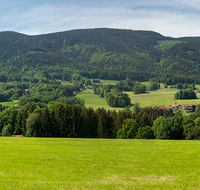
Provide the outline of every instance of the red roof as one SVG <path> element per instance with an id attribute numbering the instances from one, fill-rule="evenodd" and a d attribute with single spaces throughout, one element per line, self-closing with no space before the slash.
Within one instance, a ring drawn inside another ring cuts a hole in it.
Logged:
<path id="1" fill-rule="evenodd" d="M 23 137 L 23 135 L 13 135 L 10 137 Z"/>
<path id="2" fill-rule="evenodd" d="M 195 106 L 193 104 L 191 105 L 180 105 L 183 107 L 190 107 Z"/>
<path id="3" fill-rule="evenodd" d="M 185 108 L 190 109 L 195 109 L 191 106 L 188 106 Z"/>
<path id="4" fill-rule="evenodd" d="M 170 106 L 175 107 L 179 107 L 181 105 L 179 104 L 173 104 Z"/>
<path id="5" fill-rule="evenodd" d="M 164 106 L 155 106 L 156 108 L 163 109 L 171 109 L 173 107 L 169 106 L 170 107 Z"/>

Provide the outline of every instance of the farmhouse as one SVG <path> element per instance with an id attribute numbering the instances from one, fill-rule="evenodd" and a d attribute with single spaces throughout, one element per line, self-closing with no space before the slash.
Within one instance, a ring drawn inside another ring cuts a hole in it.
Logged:
<path id="1" fill-rule="evenodd" d="M 156 109 L 167 109 L 168 110 L 173 108 L 170 106 L 169 107 L 165 106 L 155 106 Z"/>
<path id="2" fill-rule="evenodd" d="M 23 137 L 23 135 L 13 135 L 10 137 Z"/>
<path id="3" fill-rule="evenodd" d="M 170 109 L 175 110 L 176 108 L 182 110 L 193 112 L 197 109 L 196 108 L 197 104 L 185 105 L 178 104 L 175 104 L 171 105 L 169 107 L 165 106 L 155 106 L 155 109 L 165 109 L 169 110 Z"/>
<path id="4" fill-rule="evenodd" d="M 181 105 L 179 104 L 173 104 L 169 106 L 173 107 L 172 108 L 172 110 L 175 110 L 177 107 L 179 109 Z"/>
<path id="5" fill-rule="evenodd" d="M 178 109 L 180 109 L 192 112 L 196 110 L 196 105 L 192 104 L 193 105 L 180 105 L 180 108 Z"/>

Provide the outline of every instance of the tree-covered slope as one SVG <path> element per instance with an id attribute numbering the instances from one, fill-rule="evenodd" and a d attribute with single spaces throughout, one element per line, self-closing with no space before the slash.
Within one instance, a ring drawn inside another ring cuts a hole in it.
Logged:
<path id="1" fill-rule="evenodd" d="M 90 78 L 124 79 L 128 77 L 134 80 L 149 80 L 149 78 L 164 78 L 173 75 L 184 77 L 197 77 L 200 70 L 200 41 L 198 37 L 194 38 L 176 38 L 165 37 L 155 32 L 147 31 L 139 31 L 112 29 L 103 28 L 101 29 L 95 29 L 75 30 L 35 36 L 29 36 L 14 32 L 0 32 L 0 75 L 6 76 L 10 80 L 19 80 L 22 78 L 35 78 L 58 79 L 69 80 L 72 74 L 77 73 Z"/>

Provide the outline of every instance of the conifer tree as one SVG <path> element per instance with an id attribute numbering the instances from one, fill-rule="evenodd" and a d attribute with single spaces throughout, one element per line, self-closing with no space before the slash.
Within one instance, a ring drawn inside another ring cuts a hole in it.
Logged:
<path id="1" fill-rule="evenodd" d="M 36 106 L 34 102 L 29 109 L 29 114 L 33 113 L 33 112 L 36 108 Z"/>
<path id="2" fill-rule="evenodd" d="M 79 106 L 74 105 L 72 106 L 71 119 L 72 124 L 69 134 L 70 132 L 70 136 L 73 137 L 77 138 L 78 136 L 78 132 L 80 129 L 80 124 L 81 118 L 82 108 Z"/>
<path id="3" fill-rule="evenodd" d="M 21 127 L 22 121 L 22 117 L 21 110 L 18 110 L 18 112 L 16 118 L 15 126 L 15 130 L 13 134 L 22 134 L 22 125 Z"/>
<path id="4" fill-rule="evenodd" d="M 47 105 L 43 111 L 42 115 L 41 116 L 41 136 L 46 136 L 44 137 L 51 136 L 52 131 L 52 127 L 50 117 L 49 111 L 47 107 Z"/>
<path id="5" fill-rule="evenodd" d="M 56 104 L 55 115 L 55 122 L 54 131 L 54 135 L 57 137 L 64 136 L 63 131 L 64 133 L 64 116 L 63 118 L 64 110 L 64 106 L 62 104 L 58 104 L 57 106 Z"/>
<path id="6" fill-rule="evenodd" d="M 26 129 L 27 131 L 26 126 L 26 120 L 28 117 L 28 115 L 27 110 L 25 110 L 22 115 L 21 125 L 22 135 L 25 136 L 26 134 Z"/>

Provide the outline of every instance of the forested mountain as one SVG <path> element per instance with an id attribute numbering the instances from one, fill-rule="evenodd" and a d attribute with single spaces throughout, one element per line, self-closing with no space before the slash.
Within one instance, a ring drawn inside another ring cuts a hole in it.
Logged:
<path id="1" fill-rule="evenodd" d="M 133 80 L 142 81 L 149 80 L 172 83 L 183 82 L 195 82 L 199 83 L 200 59 L 200 37 L 176 38 L 165 37 L 155 32 L 147 31 L 139 31 L 112 29 L 103 28 L 101 29 L 93 29 L 75 30 L 49 34 L 33 36 L 29 36 L 14 32 L 0 32 L 0 81 L 28 81 L 38 79 L 45 79 L 49 80 L 58 79 L 70 81 L 73 74 L 77 73 L 85 77 L 91 78 L 114 79 L 123 80 L 128 77 Z"/>

